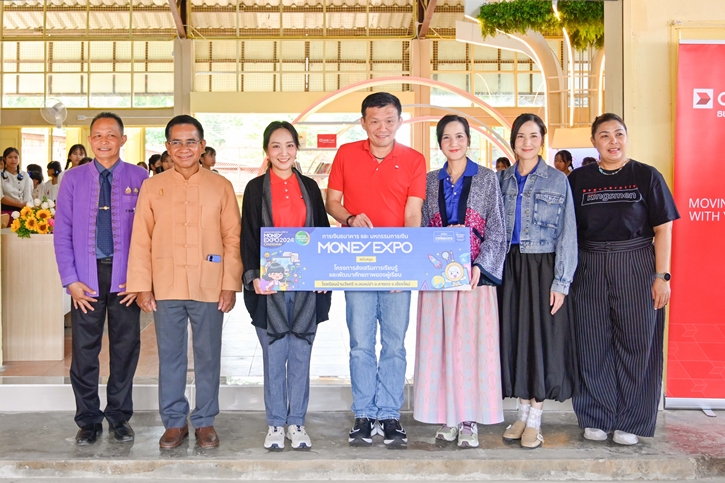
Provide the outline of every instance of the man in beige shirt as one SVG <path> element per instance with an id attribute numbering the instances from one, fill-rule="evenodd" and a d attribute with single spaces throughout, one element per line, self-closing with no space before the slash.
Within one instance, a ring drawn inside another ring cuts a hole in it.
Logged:
<path id="1" fill-rule="evenodd" d="M 200 168 L 198 160 L 205 147 L 202 126 L 194 117 L 183 115 L 171 119 L 166 128 L 166 145 L 174 167 L 145 181 L 140 191 L 134 221 L 128 265 L 127 292 L 138 292 L 137 303 L 146 312 L 154 311 L 154 316 L 159 356 L 159 404 L 161 417 L 166 430 L 159 442 L 161 449 L 179 446 L 188 433 L 189 404 L 185 397 L 187 366 L 187 318 L 192 324 L 197 405 L 190 417 L 199 445 L 204 448 L 216 447 L 220 442 L 212 424 L 220 409 L 218 403 L 223 315 L 235 307 L 236 293 L 241 291 L 240 214 L 233 187 L 230 182 L 218 174 Z"/>

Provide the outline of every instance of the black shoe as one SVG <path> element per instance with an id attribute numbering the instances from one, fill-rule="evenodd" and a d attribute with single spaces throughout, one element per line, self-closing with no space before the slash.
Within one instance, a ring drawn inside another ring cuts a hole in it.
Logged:
<path id="1" fill-rule="evenodd" d="M 354 426 L 349 433 L 349 444 L 372 444 L 372 432 L 375 424 L 374 420 L 367 418 L 356 418 Z"/>
<path id="2" fill-rule="evenodd" d="M 134 440 L 135 434 L 128 421 L 123 421 L 114 424 L 109 421 L 109 431 L 117 442 L 133 442 Z"/>
<path id="3" fill-rule="evenodd" d="M 103 428 L 102 423 L 94 423 L 86 425 L 81 426 L 76 435 L 76 442 L 78 446 L 90 445 L 96 442 L 98 435 L 102 434 Z"/>
<path id="4" fill-rule="evenodd" d="M 407 434 L 400 424 L 399 419 L 388 419 L 380 421 L 384 435 L 384 445 L 399 444 L 407 444 Z"/>

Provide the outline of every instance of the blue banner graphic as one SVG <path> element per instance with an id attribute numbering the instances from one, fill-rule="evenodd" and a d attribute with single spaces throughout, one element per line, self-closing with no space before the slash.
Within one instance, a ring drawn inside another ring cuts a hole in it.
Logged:
<path id="1" fill-rule="evenodd" d="M 261 275 L 262 289 L 280 291 L 344 290 L 470 290 L 471 263 L 470 256 L 470 228 L 261 228 Z"/>

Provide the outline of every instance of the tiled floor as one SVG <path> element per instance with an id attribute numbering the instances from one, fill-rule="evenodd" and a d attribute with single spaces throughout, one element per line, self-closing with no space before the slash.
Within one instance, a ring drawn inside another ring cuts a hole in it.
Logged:
<path id="1" fill-rule="evenodd" d="M 224 326 L 221 359 L 221 377 L 261 377 L 263 373 L 261 350 L 256 334 L 242 300 L 239 296 L 235 309 L 226 316 Z M 349 336 L 345 320 L 345 301 L 343 292 L 334 292 L 330 320 L 319 325 L 313 348 L 311 364 L 311 377 L 319 379 L 330 378 L 349 379 Z M 6 362 L 2 376 L 68 376 L 71 358 L 70 335 L 67 329 L 65 344 L 65 359 L 61 361 L 15 362 Z M 158 356 L 154 326 L 150 316 L 142 313 L 141 352 L 136 377 L 154 377 L 158 375 Z M 414 291 L 411 303 L 411 320 L 405 341 L 408 363 L 406 376 L 412 379 L 415 347 L 415 321 L 418 295 Z M 101 367 L 101 376 L 109 376 L 108 355 L 108 340 L 104 335 L 103 348 L 100 355 Z M 193 371 L 193 354 L 189 343 L 189 370 Z"/>

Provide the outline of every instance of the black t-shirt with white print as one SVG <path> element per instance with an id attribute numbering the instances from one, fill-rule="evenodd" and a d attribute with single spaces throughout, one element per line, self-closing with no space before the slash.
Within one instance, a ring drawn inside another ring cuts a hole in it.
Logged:
<path id="1" fill-rule="evenodd" d="M 654 236 L 654 227 L 680 218 L 671 193 L 662 176 L 654 167 L 631 160 L 619 171 L 611 171 L 600 172 L 598 164 L 592 164 L 574 170 L 568 178 L 573 194 L 579 240 L 599 242 L 606 241 L 624 241 L 643 237 L 650 238 Z"/>

